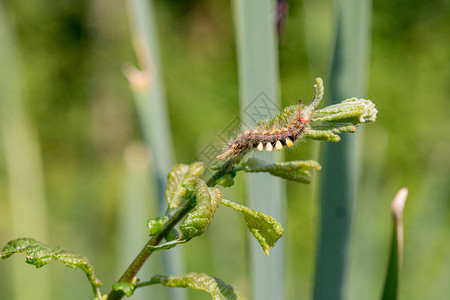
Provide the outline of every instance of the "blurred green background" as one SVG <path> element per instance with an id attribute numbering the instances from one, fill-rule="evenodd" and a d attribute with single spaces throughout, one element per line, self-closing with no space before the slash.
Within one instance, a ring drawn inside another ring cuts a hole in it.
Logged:
<path id="1" fill-rule="evenodd" d="M 158 216 L 151 181 L 145 170 L 146 159 L 134 160 L 126 159 L 125 152 L 142 151 L 136 144 L 141 138 L 135 107 L 127 80 L 123 74 L 124 65 L 136 64 L 125 1 L 48 1 L 2 0 L 1 29 L 11 32 L 10 39 L 0 40 L 2 58 L 0 92 L 0 115 L 3 126 L 0 137 L 0 244 L 20 236 L 35 237 L 52 246 L 59 245 L 88 257 L 105 286 L 104 293 L 127 265 L 127 260 L 118 259 L 117 234 L 120 229 L 117 221 L 119 202 L 124 196 L 129 172 L 142 181 L 140 195 L 145 195 L 150 205 L 144 219 Z M 386 267 L 390 234 L 390 202 L 399 188 L 405 186 L 410 190 L 405 212 L 405 261 L 400 286 L 401 299 L 445 299 L 450 293 L 450 133 L 450 1 L 375 0 L 372 9 L 372 32 L 367 75 L 367 95 L 354 95 L 375 101 L 379 111 L 377 123 L 362 128 L 360 184 L 352 246 L 349 299 L 379 299 Z M 191 163 L 208 143 L 239 115 L 237 66 L 232 11 L 229 1 L 156 0 L 155 9 L 164 79 L 177 162 Z M 314 96 L 313 84 L 315 76 L 323 77 L 326 85 L 329 72 L 334 30 L 334 1 L 291 1 L 284 29 L 280 36 L 279 55 L 282 105 L 294 104 L 299 98 L 307 102 Z M 318 209 L 316 173 L 310 186 L 288 183 L 287 221 L 284 225 L 286 248 L 285 299 L 310 299 L 313 286 Z M 208 233 L 184 246 L 185 271 L 207 272 L 233 284 L 246 296 L 250 292 L 247 263 L 247 235 L 245 225 L 239 215 L 220 208 Z M 15 299 L 12 268 L 21 268 L 27 275 L 22 287 L 32 287 L 31 281 L 49 276 L 51 299 L 90 299 L 91 291 L 80 271 L 72 272 L 55 263 L 37 271 L 23 263 L 23 256 L 0 262 L 0 293 L 4 299 Z M 19 228 L 11 222 L 14 211 L 11 177 L 26 178 L 33 174 L 43 186 L 39 188 L 33 179 L 21 186 L 37 192 L 30 195 L 41 199 L 35 214 L 45 216 L 42 228 L 25 216 Z M 286 153 L 287 160 L 316 158 L 320 163 L 320 149 L 317 143 L 306 143 Z M 244 202 L 242 175 L 238 175 L 238 184 L 224 193 L 227 199 Z M 35 167 L 32 172 L 25 168 L 11 175 L 10 159 L 33 162 Z M 29 132 L 32 145 L 19 142 L 8 152 L 9 143 L 21 132 Z M 138 231 L 143 245 L 146 239 L 145 220 Z M 11 106 L 12 97 L 19 97 L 23 107 Z M 191 299 L 207 299 L 200 293 L 190 292 Z M 23 111 L 26 119 L 16 118 L 14 111 Z"/>

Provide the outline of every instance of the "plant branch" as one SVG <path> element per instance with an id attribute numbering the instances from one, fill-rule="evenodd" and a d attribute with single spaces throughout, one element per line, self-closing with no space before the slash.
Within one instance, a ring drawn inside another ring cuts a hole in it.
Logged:
<path id="1" fill-rule="evenodd" d="M 218 171 L 209 178 L 206 183 L 207 183 L 208 186 L 211 187 L 215 186 L 218 179 L 222 177 L 226 174 L 231 172 L 233 170 L 233 166 L 240 160 L 240 157 L 236 158 L 230 158 L 220 167 Z"/>
<path id="2" fill-rule="evenodd" d="M 169 218 L 163 225 L 159 231 L 153 236 L 151 238 L 119 279 L 118 282 L 125 282 L 132 283 L 138 272 L 149 257 L 154 252 L 148 250 L 148 246 L 157 246 L 163 239 L 173 228 L 177 223 L 181 221 L 194 206 L 190 200 L 192 199 L 187 199 Z M 207 185 L 211 187 L 215 186 L 217 180 L 232 170 L 234 165 L 237 161 L 234 159 L 229 159 L 221 166 L 219 170 L 214 173 L 207 181 Z M 109 300 L 116 300 L 121 299 L 124 295 L 123 291 L 118 291 L 114 290 L 111 290 L 106 299 Z M 140 286 L 144 283 L 141 283 Z"/>

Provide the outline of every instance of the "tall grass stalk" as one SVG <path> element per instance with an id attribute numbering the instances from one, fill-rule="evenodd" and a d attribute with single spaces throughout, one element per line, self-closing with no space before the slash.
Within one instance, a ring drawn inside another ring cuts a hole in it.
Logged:
<path id="1" fill-rule="evenodd" d="M 157 207 L 157 203 L 149 203 L 149 196 L 152 187 L 149 187 L 149 174 L 148 170 L 149 164 L 148 156 L 145 150 L 144 145 L 138 142 L 134 142 L 127 147 L 124 154 L 124 167 L 125 171 L 123 177 L 123 192 L 121 201 L 119 203 L 117 220 L 118 224 L 117 237 L 118 273 L 122 272 L 134 258 L 136 254 L 133 250 L 138 249 L 148 240 L 148 232 L 144 225 L 149 217 L 148 213 Z M 151 296 L 156 297 L 154 289 L 144 289 L 132 297 L 138 299 L 149 299 Z M 141 271 L 139 278 L 148 279 L 151 275 L 148 268 Z"/>
<path id="2" fill-rule="evenodd" d="M 374 295 L 366 300 L 378 299 L 385 271 L 383 263 L 385 262 L 384 257 L 380 253 L 379 245 L 386 241 L 386 234 L 390 228 L 389 219 L 387 212 L 387 202 L 381 200 L 388 197 L 382 193 L 382 184 L 385 174 L 384 170 L 387 153 L 388 140 L 387 139 L 387 132 L 378 128 L 370 132 L 371 145 L 376 145 L 376 147 L 371 147 L 363 152 L 364 169 L 361 173 L 362 181 L 359 186 L 357 212 L 354 224 L 352 243 L 352 255 L 349 279 L 351 283 L 348 300 L 359 300 L 362 294 Z"/>
<path id="3" fill-rule="evenodd" d="M 25 102 L 21 92 L 22 83 L 19 70 L 20 62 L 19 51 L 13 28 L 2 4 L 0 3 L 0 94 L 0 131 L 4 146 L 4 151 L 9 184 L 10 206 L 9 220 L 12 228 L 9 238 L 20 236 L 35 237 L 41 240 L 48 240 L 47 207 L 44 190 L 44 180 L 40 150 L 36 134 L 28 117 L 25 108 Z M 31 274 L 32 270 L 21 261 L 15 260 L 13 264 L 13 294 L 16 299 L 51 299 L 49 270 L 44 270 L 37 274 Z"/>
<path id="4" fill-rule="evenodd" d="M 165 193 L 166 176 L 174 161 L 172 138 L 163 84 L 161 66 L 158 48 L 156 25 L 154 14 L 153 4 L 151 0 L 128 0 L 127 5 L 132 31 L 134 45 L 142 71 L 144 82 L 136 82 L 130 81 L 135 98 L 137 110 L 140 119 L 141 129 L 145 142 L 151 151 L 159 203 L 159 214 L 162 215 L 166 206 Z M 164 264 L 165 272 L 172 275 L 179 275 L 183 273 L 183 269 L 181 255 L 181 246 L 167 252 L 164 256 Z M 170 289 L 172 299 L 182 300 L 186 298 L 186 291 L 178 289 Z M 148 83 L 144 80 L 148 78 Z"/>
<path id="5" fill-rule="evenodd" d="M 279 82 L 278 59 L 275 18 L 276 14 L 276 2 L 269 0 L 233 0 L 235 24 L 239 75 L 241 115 L 243 123 L 251 126 L 256 121 L 273 117 L 276 112 L 270 109 L 280 106 L 279 93 Z M 284 265 L 284 244 L 282 239 L 273 250 L 269 258 L 262 252 L 257 242 L 250 239 L 250 266 L 252 282 L 252 299 L 266 300 L 282 299 Z M 285 186 L 281 180 L 266 174 L 253 174 L 247 177 L 247 205 L 251 208 L 266 212 L 274 217 L 280 222 L 284 223 L 285 197 Z M 267 160 L 281 160 L 281 154 L 271 155 L 264 154 L 257 154 Z"/>
<path id="6" fill-rule="evenodd" d="M 389 257 L 388 267 L 381 299 L 384 300 L 396 300 L 398 297 L 398 287 L 399 279 L 402 267 L 404 240 L 403 224 L 402 220 L 403 216 L 403 212 L 408 192 L 407 188 L 402 188 L 396 195 L 392 203 L 392 210 L 393 223 L 391 245 Z"/>
<path id="7" fill-rule="evenodd" d="M 320 204 L 320 222 L 314 293 L 314 300 L 331 299 L 347 299 L 347 286 L 351 235 L 358 182 L 358 166 L 359 156 L 357 152 L 357 141 L 359 133 L 355 136 L 344 136 L 341 142 L 336 144 L 332 143 L 327 144 L 324 151 L 324 162 Z M 362 97 L 365 87 L 366 73 L 365 73 L 370 33 L 369 29 L 370 21 L 371 4 L 370 0 L 339 0 L 336 9 L 336 29 L 330 80 L 330 97 L 332 104 L 353 96 Z"/>

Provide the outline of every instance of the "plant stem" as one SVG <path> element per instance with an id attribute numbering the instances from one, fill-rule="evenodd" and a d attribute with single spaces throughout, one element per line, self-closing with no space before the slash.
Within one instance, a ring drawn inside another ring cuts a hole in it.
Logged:
<path id="1" fill-rule="evenodd" d="M 151 238 L 133 261 L 120 278 L 117 282 L 127 282 L 131 283 L 136 275 L 150 255 L 153 253 L 147 249 L 148 246 L 153 246 L 158 245 L 161 241 L 180 220 L 193 208 L 191 201 L 186 201 L 183 206 L 179 207 L 175 212 L 169 219 L 161 228 L 159 232 Z M 125 294 L 121 291 L 110 290 L 112 291 L 109 294 L 107 299 L 121 299 Z"/>
<path id="2" fill-rule="evenodd" d="M 152 280 L 148 280 L 150 281 L 144 281 L 136 284 L 135 287 L 138 288 L 147 286 L 152 285 L 160 283 Z"/>
<path id="3" fill-rule="evenodd" d="M 100 300 L 102 295 L 101 294 L 100 288 L 98 287 L 93 287 L 93 291 L 95 299 L 98 300 L 96 299 Z"/>
<path id="4" fill-rule="evenodd" d="M 161 228 L 160 231 L 153 236 L 151 238 L 119 279 L 118 282 L 126 282 L 131 283 L 145 262 L 153 252 L 147 249 L 148 246 L 157 246 L 162 240 L 173 228 L 177 223 L 181 221 L 194 206 L 189 199 L 183 203 L 167 221 Z M 237 161 L 233 159 L 230 159 L 222 165 L 222 167 L 207 180 L 207 185 L 211 187 L 215 185 L 217 180 L 232 170 L 233 166 Z M 106 299 L 109 300 L 115 300 L 120 299 L 125 295 L 122 291 L 111 290 Z"/>
<path id="5" fill-rule="evenodd" d="M 206 182 L 209 187 L 211 187 L 215 186 L 217 180 L 226 174 L 230 172 L 233 168 L 234 164 L 235 164 L 240 160 L 238 159 L 228 159 L 220 168 L 216 173 L 211 176 Z"/>

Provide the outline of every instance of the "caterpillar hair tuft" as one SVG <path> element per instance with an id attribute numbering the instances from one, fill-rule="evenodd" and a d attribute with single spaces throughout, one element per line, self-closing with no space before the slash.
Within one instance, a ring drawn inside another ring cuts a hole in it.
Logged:
<path id="1" fill-rule="evenodd" d="M 233 158 L 245 153 L 256 148 L 259 151 L 266 151 L 270 152 L 274 149 L 278 150 L 282 150 L 285 146 L 289 147 L 293 146 L 296 140 L 300 139 L 306 128 L 306 126 L 313 116 L 323 96 L 323 82 L 321 78 L 317 78 L 315 86 L 316 92 L 314 100 L 307 107 L 302 107 L 301 103 L 287 107 L 274 118 L 269 120 L 264 120 L 258 123 L 254 128 L 246 130 L 240 135 L 232 141 L 225 152 L 217 156 L 218 159 L 223 159 L 227 157 Z"/>

